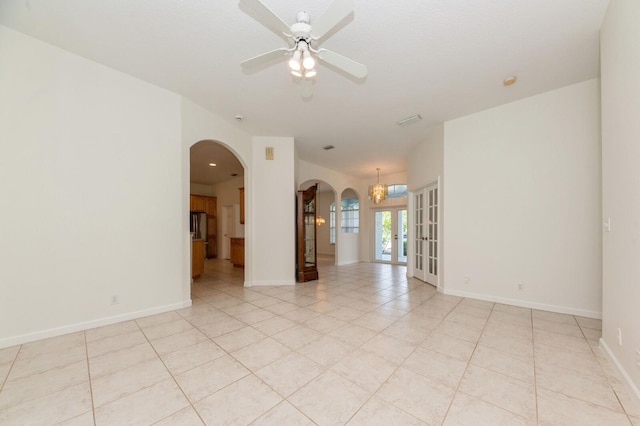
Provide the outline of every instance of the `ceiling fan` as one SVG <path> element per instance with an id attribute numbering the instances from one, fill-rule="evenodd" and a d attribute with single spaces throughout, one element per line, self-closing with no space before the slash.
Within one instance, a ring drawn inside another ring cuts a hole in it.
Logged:
<path id="1" fill-rule="evenodd" d="M 310 78 L 316 76 L 314 56 L 327 63 L 357 78 L 364 78 L 367 74 L 367 67 L 351 59 L 324 48 L 317 49 L 313 46 L 320 44 L 319 40 L 354 10 L 354 0 L 334 0 L 320 17 L 311 26 L 309 14 L 303 10 L 297 13 L 295 23 L 289 26 L 273 12 L 260 0 L 240 0 L 240 4 L 245 6 L 254 12 L 258 20 L 282 34 L 292 47 L 282 47 L 243 61 L 240 65 L 245 69 L 251 69 L 275 59 L 279 57 L 290 56 L 289 65 L 292 76 Z"/>

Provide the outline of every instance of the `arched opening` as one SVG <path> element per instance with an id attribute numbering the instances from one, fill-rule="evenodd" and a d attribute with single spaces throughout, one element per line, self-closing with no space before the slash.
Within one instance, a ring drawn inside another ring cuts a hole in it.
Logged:
<path id="1" fill-rule="evenodd" d="M 340 248 L 340 252 L 337 261 L 337 265 L 344 265 L 359 262 L 359 256 L 360 211 L 361 207 L 360 198 L 357 192 L 351 188 L 346 188 L 341 193 L 339 205 L 335 205 L 335 211 L 332 218 L 334 219 L 337 238 L 341 243 Z"/>
<path id="2" fill-rule="evenodd" d="M 235 153 L 222 143 L 214 140 L 202 140 L 190 146 L 189 165 L 189 190 L 190 195 L 189 212 L 189 229 L 191 236 L 191 275 L 193 286 L 210 286 L 222 283 L 244 286 L 244 244 L 245 232 L 244 208 L 245 168 Z"/>
<path id="3" fill-rule="evenodd" d="M 316 230 L 317 254 L 318 266 L 328 265 L 334 265 L 336 261 L 336 251 L 337 251 L 335 238 L 332 238 L 330 231 L 330 206 L 335 203 L 337 193 L 333 187 L 327 183 L 320 180 L 308 180 L 299 186 L 299 190 L 305 190 L 313 185 L 318 184 L 318 189 L 316 197 L 317 205 L 316 210 L 318 217 L 318 225 Z"/>

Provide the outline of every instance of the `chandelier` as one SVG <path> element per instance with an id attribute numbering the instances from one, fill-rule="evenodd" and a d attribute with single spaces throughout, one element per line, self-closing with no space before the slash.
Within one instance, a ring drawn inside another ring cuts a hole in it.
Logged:
<path id="1" fill-rule="evenodd" d="M 373 185 L 369 186 L 369 197 L 373 202 L 375 204 L 379 204 L 387 198 L 388 188 L 386 184 L 381 184 L 380 181 L 379 174 L 380 168 L 377 168 L 377 183 Z"/>

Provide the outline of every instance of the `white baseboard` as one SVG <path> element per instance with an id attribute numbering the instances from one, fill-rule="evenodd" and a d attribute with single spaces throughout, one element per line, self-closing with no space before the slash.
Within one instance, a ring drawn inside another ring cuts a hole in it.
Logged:
<path id="1" fill-rule="evenodd" d="M 0 339 L 0 349 L 30 342 L 94 328 L 143 317 L 189 307 L 192 305 L 192 301 L 188 300 L 179 303 L 155 307 L 138 311 L 121 314 L 63 326 L 44 330 Z"/>
<path id="2" fill-rule="evenodd" d="M 244 285 L 245 287 L 262 286 L 286 286 L 295 285 L 295 280 L 258 280 L 254 281 L 245 281 Z"/>
<path id="3" fill-rule="evenodd" d="M 345 261 L 336 263 L 336 266 L 342 266 L 354 264 L 360 263 L 360 261 L 358 260 L 347 260 L 349 261 Z"/>
<path id="4" fill-rule="evenodd" d="M 517 299 L 513 299 L 490 295 L 473 293 L 469 292 L 448 289 L 444 287 L 443 294 L 469 298 L 504 304 L 528 308 L 578 316 L 597 319 L 602 319 L 602 312 L 586 310 L 563 306 L 540 303 Z"/>
<path id="5" fill-rule="evenodd" d="M 640 408 L 640 390 L 632 380 L 627 372 L 614 354 L 613 352 L 602 338 L 600 338 L 599 343 L 600 346 L 607 357 L 614 365 L 623 377 L 628 389 L 629 393 L 632 398 L 635 398 L 636 406 Z"/>

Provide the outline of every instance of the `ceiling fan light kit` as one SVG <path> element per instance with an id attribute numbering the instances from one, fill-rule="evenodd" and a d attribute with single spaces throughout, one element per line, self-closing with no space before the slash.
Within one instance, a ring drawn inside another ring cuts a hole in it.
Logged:
<path id="1" fill-rule="evenodd" d="M 261 23 L 279 31 L 293 46 L 292 48 L 280 48 L 243 61 L 240 65 L 246 69 L 250 69 L 282 56 L 290 56 L 289 65 L 291 74 L 296 77 L 313 78 L 317 73 L 315 69 L 316 61 L 315 57 L 357 78 L 364 78 L 368 74 L 366 66 L 346 57 L 325 49 L 314 49 L 311 43 L 320 44 L 319 40 L 351 13 L 354 9 L 354 0 L 334 0 L 327 9 L 314 24 L 315 32 L 311 26 L 309 14 L 304 11 L 299 11 L 296 15 L 296 23 L 289 26 L 273 12 L 260 0 L 240 0 L 240 4 L 245 6 L 253 11 Z"/>
<path id="2" fill-rule="evenodd" d="M 308 43 L 304 40 L 299 40 L 296 45 L 296 49 L 293 53 L 292 57 L 289 61 L 289 66 L 291 70 L 291 74 L 296 77 L 312 78 L 317 74 L 314 68 L 315 62 L 309 51 Z M 304 75 L 302 72 L 304 69 Z"/>

